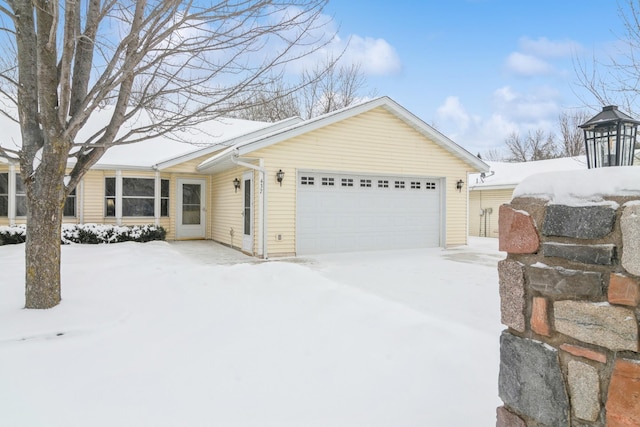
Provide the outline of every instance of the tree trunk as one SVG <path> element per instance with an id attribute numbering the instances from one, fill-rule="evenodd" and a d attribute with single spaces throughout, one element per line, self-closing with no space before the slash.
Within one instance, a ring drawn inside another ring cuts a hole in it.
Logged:
<path id="1" fill-rule="evenodd" d="M 36 309 L 45 309 L 55 307 L 61 300 L 60 262 L 61 258 L 61 227 L 65 195 L 63 182 L 64 172 L 64 165 L 60 174 L 60 167 L 46 167 L 42 164 L 36 173 L 36 178 L 31 180 L 25 180 L 25 186 L 27 190 L 27 227 L 26 241 L 25 272 L 26 289 L 25 293 L 26 301 L 25 308 Z"/>

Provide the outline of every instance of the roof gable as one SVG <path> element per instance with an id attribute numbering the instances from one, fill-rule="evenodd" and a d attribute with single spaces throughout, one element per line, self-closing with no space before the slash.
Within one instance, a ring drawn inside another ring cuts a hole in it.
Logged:
<path id="1" fill-rule="evenodd" d="M 239 157 L 250 155 L 251 153 L 278 143 L 356 116 L 380 107 L 385 109 L 426 137 L 450 153 L 478 171 L 489 171 L 489 166 L 480 159 L 463 148 L 433 128 L 388 97 L 382 97 L 329 113 L 256 138 L 244 138 L 234 145 L 220 153 L 202 162 L 197 169 L 202 172 L 209 172 L 228 168 L 232 165 L 231 156 Z"/>

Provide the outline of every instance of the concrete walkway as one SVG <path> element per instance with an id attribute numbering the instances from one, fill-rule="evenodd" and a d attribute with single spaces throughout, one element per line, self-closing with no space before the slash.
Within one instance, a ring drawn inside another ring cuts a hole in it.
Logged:
<path id="1" fill-rule="evenodd" d="M 189 241 L 168 241 L 172 248 L 183 254 L 204 264 L 222 264 L 255 263 L 262 262 L 261 259 L 249 256 L 237 250 L 210 240 L 193 240 Z"/>

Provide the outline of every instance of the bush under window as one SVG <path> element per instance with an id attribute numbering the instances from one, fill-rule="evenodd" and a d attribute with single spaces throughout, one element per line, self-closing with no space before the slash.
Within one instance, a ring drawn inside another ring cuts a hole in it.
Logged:
<path id="1" fill-rule="evenodd" d="M 154 225 L 132 226 L 122 226 L 95 224 L 77 224 L 72 225 L 64 224 L 61 231 L 61 240 L 62 244 L 80 243 L 89 244 L 116 243 L 129 241 L 140 242 L 145 242 L 157 240 L 165 240 L 166 236 L 166 231 L 163 227 Z M 26 226 L 22 225 L 13 227 L 0 226 L 0 245 L 24 243 L 26 239 Z"/>

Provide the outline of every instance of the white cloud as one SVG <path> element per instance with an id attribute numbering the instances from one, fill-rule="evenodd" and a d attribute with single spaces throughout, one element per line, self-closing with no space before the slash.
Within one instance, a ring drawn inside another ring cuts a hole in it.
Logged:
<path id="1" fill-rule="evenodd" d="M 494 91 L 493 96 L 493 104 L 495 109 L 503 114 L 520 122 L 537 122 L 548 119 L 550 117 L 556 118 L 560 111 L 559 103 L 560 95 L 557 90 L 546 86 L 540 86 L 527 93 L 521 93 L 514 91 L 510 86 L 505 86 Z"/>
<path id="2" fill-rule="evenodd" d="M 450 125 L 455 126 L 458 132 L 464 132 L 469 126 L 472 119 L 461 103 L 458 97 L 454 96 L 450 96 L 445 99 L 444 104 L 437 108 L 437 116 L 438 120 L 449 124 Z"/>
<path id="3" fill-rule="evenodd" d="M 534 55 L 542 57 L 570 57 L 583 50 L 580 44 L 571 40 L 564 40 L 558 41 L 550 40 L 545 37 L 541 37 L 535 40 L 526 37 L 522 37 L 519 42 L 522 51 Z"/>
<path id="4" fill-rule="evenodd" d="M 513 52 L 507 57 L 506 64 L 508 70 L 516 74 L 524 76 L 546 75 L 553 72 L 553 67 L 547 62 L 535 56 L 518 52 Z"/>
<path id="5" fill-rule="evenodd" d="M 446 98 L 441 106 L 437 108 L 436 123 L 439 130 L 472 153 L 485 153 L 489 150 L 504 148 L 504 142 L 509 135 L 514 132 L 524 135 L 531 131 L 541 129 L 547 132 L 553 131 L 560 111 L 559 102 L 560 96 L 556 90 L 546 86 L 540 86 L 528 92 L 520 92 L 509 86 L 505 86 L 495 90 L 489 108 L 485 108 L 477 114 L 473 113 L 458 96 L 450 96 Z"/>
<path id="6" fill-rule="evenodd" d="M 395 74 L 401 70 L 401 61 L 395 49 L 385 39 L 366 37 L 361 37 L 357 35 L 351 35 L 347 49 L 342 59 L 348 62 L 361 64 L 361 69 L 365 74 L 374 75 L 382 75 Z"/>

